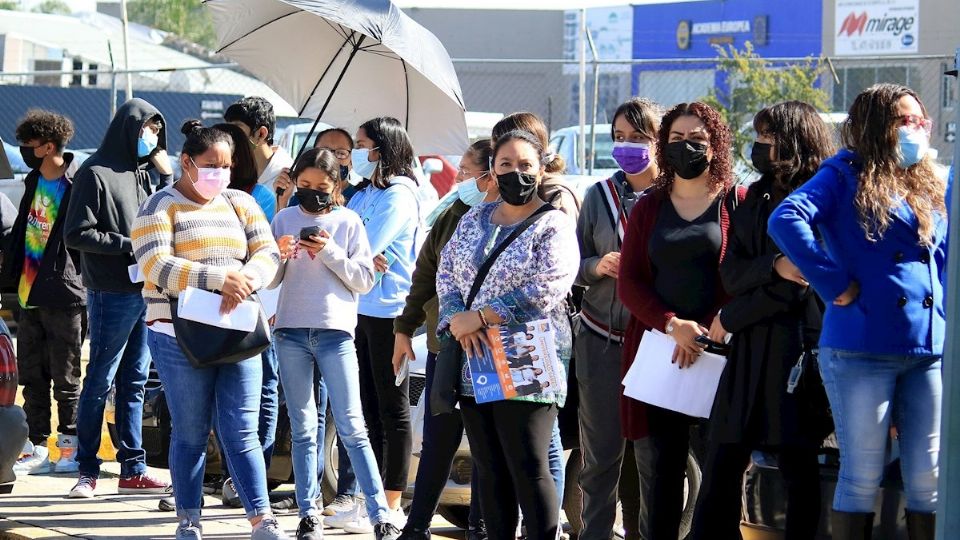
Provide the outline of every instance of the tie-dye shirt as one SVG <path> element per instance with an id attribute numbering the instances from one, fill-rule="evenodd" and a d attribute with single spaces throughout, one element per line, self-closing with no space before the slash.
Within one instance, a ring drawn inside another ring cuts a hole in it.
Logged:
<path id="1" fill-rule="evenodd" d="M 27 220 L 25 236 L 25 256 L 23 268 L 19 283 L 18 292 L 19 302 L 22 308 L 30 308 L 28 301 L 31 290 L 39 271 L 46 246 L 53 226 L 58 216 L 60 206 L 67 182 L 64 177 L 54 180 L 50 180 L 40 177 Z"/>

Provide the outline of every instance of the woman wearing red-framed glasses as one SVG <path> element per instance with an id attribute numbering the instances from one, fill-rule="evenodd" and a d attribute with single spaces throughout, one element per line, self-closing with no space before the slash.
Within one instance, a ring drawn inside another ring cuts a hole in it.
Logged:
<path id="1" fill-rule="evenodd" d="M 818 174 L 782 202 L 769 221 L 769 233 L 827 304 L 820 341 L 820 369 L 832 409 L 841 456 L 841 467 L 834 498 L 832 526 L 834 539 L 870 539 L 876 500 L 885 465 L 890 426 L 897 427 L 910 540 L 933 540 L 937 494 L 942 383 L 941 368 L 945 330 L 943 275 L 946 261 L 946 231 L 945 182 L 935 173 L 929 145 L 931 123 L 917 94 L 907 87 L 882 83 L 868 88 L 856 98 L 842 129 L 844 149 L 824 163 Z"/>

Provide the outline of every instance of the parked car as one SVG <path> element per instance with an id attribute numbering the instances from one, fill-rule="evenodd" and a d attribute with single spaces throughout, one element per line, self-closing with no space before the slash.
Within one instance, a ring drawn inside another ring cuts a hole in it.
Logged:
<path id="1" fill-rule="evenodd" d="M 746 475 L 743 500 L 742 528 L 756 533 L 765 540 L 782 540 L 786 521 L 786 503 L 784 481 L 778 469 L 776 457 L 760 452 L 754 452 L 752 463 Z M 906 524 L 903 518 L 906 502 L 903 492 L 898 446 L 895 439 L 891 439 L 887 453 L 887 464 L 881 486 L 881 491 L 874 508 L 875 516 L 873 538 L 877 540 L 907 540 Z M 830 514 L 839 471 L 839 453 L 836 447 L 835 439 L 831 436 L 820 451 L 821 507 L 818 538 L 831 539 Z"/>
<path id="2" fill-rule="evenodd" d="M 566 165 L 567 175 L 578 176 L 588 175 L 592 177 L 608 178 L 618 171 L 619 167 L 612 156 L 613 144 L 611 137 L 611 124 L 598 124 L 594 126 L 586 126 L 586 163 L 580 163 L 579 156 L 580 140 L 580 126 L 571 126 L 556 130 L 550 137 L 550 149 L 562 157 Z M 592 134 L 596 131 L 596 146 L 592 147 Z M 594 160 L 592 173 L 590 169 L 590 159 Z"/>
<path id="3" fill-rule="evenodd" d="M 28 437 L 28 428 L 25 414 L 22 408 L 15 403 L 18 387 L 18 375 L 16 357 L 10 332 L 5 323 L 0 318 L 0 433 L 4 433 L 0 440 L 0 494 L 8 494 L 12 492 L 16 480 L 16 476 L 13 471 L 13 466 L 19 458 Z"/>

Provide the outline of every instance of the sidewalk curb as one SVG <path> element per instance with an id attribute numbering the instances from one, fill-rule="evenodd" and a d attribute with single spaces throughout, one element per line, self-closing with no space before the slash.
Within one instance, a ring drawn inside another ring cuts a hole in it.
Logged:
<path id="1" fill-rule="evenodd" d="M 4 517 L 0 517 L 0 540 L 27 540 L 75 538 L 81 538 L 59 532 L 14 521 Z"/>

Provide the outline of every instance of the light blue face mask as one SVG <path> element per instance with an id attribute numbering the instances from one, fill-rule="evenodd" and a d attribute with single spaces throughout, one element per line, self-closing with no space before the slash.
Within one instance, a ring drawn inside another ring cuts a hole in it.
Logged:
<path id="1" fill-rule="evenodd" d="M 457 191 L 459 199 L 465 204 L 471 207 L 473 207 L 483 202 L 486 197 L 487 193 L 479 191 L 477 186 L 478 178 L 469 178 L 457 184 Z M 485 173 L 481 178 L 486 175 Z"/>
<path id="2" fill-rule="evenodd" d="M 898 141 L 900 157 L 898 164 L 902 169 L 906 169 L 920 162 L 929 150 L 929 137 L 924 130 L 914 130 L 904 126 L 898 129 Z"/>
<path id="3" fill-rule="evenodd" d="M 143 134 L 138 139 L 137 153 L 139 158 L 144 158 L 150 155 L 156 148 L 158 144 L 158 135 L 153 133 L 150 129 L 145 129 Z"/>
<path id="4" fill-rule="evenodd" d="M 351 151 L 351 160 L 354 172 L 363 178 L 370 179 L 377 167 L 378 163 L 377 161 L 369 161 L 369 154 L 372 149 L 360 148 L 356 148 Z"/>

